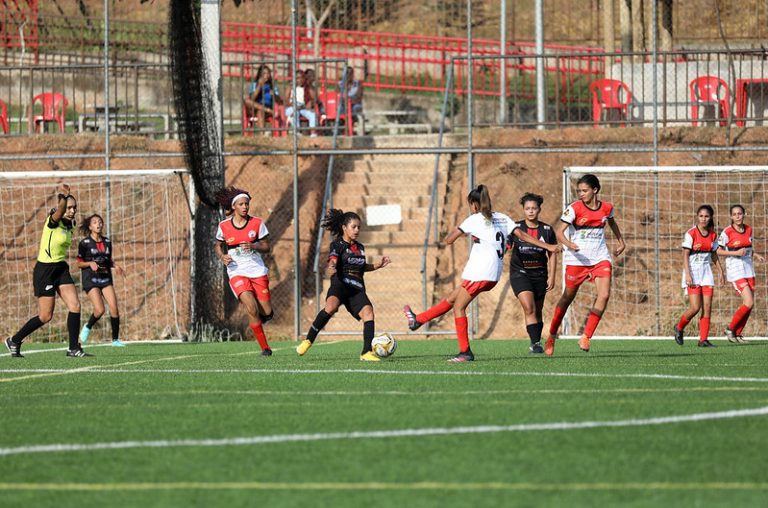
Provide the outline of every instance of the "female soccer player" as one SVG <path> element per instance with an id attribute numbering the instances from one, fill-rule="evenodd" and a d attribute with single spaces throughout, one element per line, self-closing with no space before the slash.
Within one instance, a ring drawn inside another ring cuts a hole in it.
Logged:
<path id="1" fill-rule="evenodd" d="M 731 225 L 723 230 L 719 239 L 718 256 L 725 256 L 725 267 L 727 279 L 742 298 L 742 304 L 735 312 L 730 323 L 724 333 L 730 343 L 747 343 L 742 334 L 754 305 L 755 274 L 752 257 L 763 263 L 766 259 L 752 250 L 752 227 L 744 223 L 745 211 L 743 205 L 735 204 L 730 207 Z"/>
<path id="2" fill-rule="evenodd" d="M 322 227 L 329 231 L 335 238 L 330 244 L 329 259 L 327 272 L 332 280 L 326 297 L 325 306 L 317 315 L 305 338 L 295 349 L 301 357 L 309 350 L 319 333 L 343 304 L 347 310 L 355 319 L 363 321 L 363 345 L 360 361 L 381 361 L 372 350 L 372 341 L 375 330 L 373 306 L 365 291 L 364 273 L 380 269 L 390 264 L 390 258 L 384 255 L 378 263 L 367 263 L 364 246 L 357 241 L 360 231 L 361 219 L 355 212 L 343 212 L 338 209 L 331 209 L 321 223 Z"/>
<path id="3" fill-rule="evenodd" d="M 216 235 L 215 252 L 218 258 L 226 265 L 231 289 L 246 310 L 249 317 L 249 325 L 261 347 L 263 357 L 272 355 L 262 324 L 272 319 L 273 313 L 269 288 L 268 270 L 260 254 L 270 252 L 270 245 L 267 227 L 261 218 L 249 215 L 249 210 L 251 197 L 246 191 L 233 187 L 228 187 L 218 192 L 216 197 L 225 212 L 229 209 L 233 210 L 231 216 L 220 222 Z"/>
<path id="4" fill-rule="evenodd" d="M 69 271 L 69 266 L 66 260 L 68 250 L 71 244 L 77 206 L 77 201 L 70 193 L 70 187 L 62 183 L 59 187 L 57 207 L 51 211 L 46 218 L 41 239 L 37 261 L 33 270 L 33 281 L 34 293 L 38 301 L 38 314 L 27 321 L 15 335 L 6 339 L 5 344 L 12 357 L 22 357 L 21 350 L 22 340 L 52 319 L 55 306 L 55 297 L 57 292 L 68 308 L 67 325 L 69 345 L 66 357 L 87 357 L 92 355 L 85 353 L 78 341 L 78 334 L 80 327 L 80 304 L 74 282 Z"/>
<path id="5" fill-rule="evenodd" d="M 447 297 L 431 308 L 417 315 L 409 305 L 403 306 L 410 330 L 415 331 L 425 323 L 446 313 L 453 307 L 455 327 L 459 344 L 459 353 L 448 360 L 454 362 L 466 362 L 474 360 L 474 355 L 470 348 L 468 336 L 468 323 L 466 315 L 466 309 L 470 302 L 480 293 L 491 290 L 499 280 L 503 267 L 503 260 L 508 235 L 515 231 L 515 235 L 522 235 L 523 240 L 548 251 L 556 252 L 558 247 L 544 243 L 533 237 L 517 230 L 517 225 L 507 215 L 492 211 L 491 201 L 487 187 L 482 184 L 468 194 L 467 201 L 472 214 L 447 236 L 442 245 L 451 245 L 459 238 L 465 235 L 471 235 L 473 243 L 469 258 L 462 274 L 462 284 L 454 289 Z"/>
<path id="6" fill-rule="evenodd" d="M 543 326 L 542 311 L 546 293 L 554 288 L 555 282 L 556 265 L 553 260 L 555 253 L 526 242 L 511 234 L 507 242 L 511 245 L 510 272 L 510 284 L 523 309 L 527 331 L 531 343 L 530 352 L 539 354 L 545 352 L 540 342 Z M 531 193 L 525 193 L 520 200 L 525 217 L 520 222 L 517 231 L 522 231 L 547 244 L 557 245 L 554 229 L 549 225 L 538 220 L 544 197 Z"/>
<path id="7" fill-rule="evenodd" d="M 686 232 L 682 243 L 683 257 L 682 287 L 687 290 L 689 301 L 688 309 L 684 312 L 674 330 L 674 337 L 677 345 L 683 345 L 684 339 L 683 330 L 697 313 L 702 310 L 699 322 L 700 332 L 699 347 L 715 347 L 708 339 L 710 324 L 711 307 L 714 290 L 714 278 L 711 266 L 713 260 L 720 272 L 721 283 L 724 279 L 724 274 L 717 255 L 718 243 L 714 220 L 714 211 L 711 205 L 700 205 L 696 212 L 697 224 Z"/>
<path id="8" fill-rule="evenodd" d="M 86 343 L 93 327 L 105 312 L 104 301 L 105 299 L 110 311 L 110 320 L 112 335 L 112 346 L 119 347 L 125 347 L 119 339 L 119 330 L 120 320 L 116 293 L 113 285 L 112 268 L 124 276 L 124 270 L 113 262 L 112 255 L 112 245 L 110 239 L 101 235 L 104 224 L 102 217 L 96 213 L 85 219 L 79 230 L 86 236 L 79 242 L 77 264 L 81 271 L 82 286 L 92 304 L 94 309 L 88 321 L 80 333 L 80 343 Z"/>
<path id="9" fill-rule="evenodd" d="M 626 247 L 618 225 L 614 218 L 614 205 L 598 198 L 601 187 L 598 177 L 591 174 L 585 174 L 577 180 L 577 193 L 579 200 L 570 204 L 560 218 L 561 222 L 556 228 L 556 237 L 567 249 L 564 254 L 565 276 L 565 287 L 555 309 L 544 351 L 550 357 L 553 353 L 558 331 L 566 312 L 584 281 L 589 280 L 595 283 L 597 295 L 589 314 L 583 334 L 579 341 L 579 348 L 587 353 L 590 349 L 590 341 L 608 304 L 612 271 L 611 255 L 605 239 L 605 224 L 610 227 L 618 243 L 613 255 L 619 256 Z M 566 228 L 569 234 L 565 236 Z"/>

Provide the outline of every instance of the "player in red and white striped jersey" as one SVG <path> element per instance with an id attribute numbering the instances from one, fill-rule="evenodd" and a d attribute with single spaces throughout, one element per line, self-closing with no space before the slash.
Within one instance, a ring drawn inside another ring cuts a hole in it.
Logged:
<path id="1" fill-rule="evenodd" d="M 560 324 L 583 282 L 588 280 L 594 282 L 597 290 L 597 296 L 589 314 L 583 334 L 579 341 L 579 348 L 586 352 L 590 350 L 590 340 L 594 333 L 606 308 L 610 295 L 610 287 L 612 272 L 612 264 L 611 255 L 605 239 L 605 227 L 607 223 L 619 245 L 614 250 L 614 255 L 618 256 L 625 250 L 626 246 L 618 225 L 614 218 L 614 208 L 612 204 L 598 199 L 598 194 L 601 188 L 599 180 L 595 175 L 585 174 L 577 180 L 577 193 L 580 199 L 568 206 L 561 216 L 561 222 L 556 228 L 556 237 L 565 247 L 564 260 L 566 280 L 563 292 L 554 312 L 544 350 L 546 355 L 552 356 Z"/>
<path id="2" fill-rule="evenodd" d="M 719 245 L 717 252 L 719 256 L 725 256 L 726 278 L 733 286 L 736 292 L 742 299 L 742 304 L 735 312 L 725 332 L 727 339 L 733 343 L 746 343 L 742 334 L 754 305 L 755 275 L 753 263 L 753 258 L 761 262 L 765 261 L 765 257 L 753 252 L 753 242 L 752 227 L 744 223 L 745 210 L 742 205 L 737 204 L 730 207 L 731 225 L 724 229 L 719 238 Z"/>
<path id="3" fill-rule="evenodd" d="M 702 311 L 699 323 L 699 347 L 715 347 L 708 339 L 710 324 L 711 308 L 715 283 L 711 265 L 714 261 L 720 272 L 721 283 L 724 279 L 724 273 L 717 255 L 718 244 L 714 221 L 714 209 L 709 205 L 701 205 L 696 212 L 697 224 L 686 232 L 682 243 L 683 257 L 682 287 L 686 289 L 689 299 L 689 306 L 681 317 L 674 330 L 674 337 L 678 345 L 683 345 L 684 339 L 683 333 L 684 329 L 700 310 Z"/>
<path id="4" fill-rule="evenodd" d="M 262 325 L 273 317 L 269 287 L 268 270 L 260 254 L 270 252 L 269 233 L 263 219 L 249 215 L 250 196 L 246 191 L 232 187 L 219 191 L 217 198 L 225 212 L 232 210 L 231 215 L 219 224 L 216 236 L 215 252 L 218 258 L 226 265 L 232 291 L 243 305 L 248 313 L 250 327 L 261 347 L 263 356 L 271 356 L 272 352 L 267 341 Z"/>

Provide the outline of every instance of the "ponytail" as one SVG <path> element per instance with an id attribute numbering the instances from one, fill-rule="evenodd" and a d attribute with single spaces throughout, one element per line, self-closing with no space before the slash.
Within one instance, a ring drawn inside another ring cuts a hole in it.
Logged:
<path id="1" fill-rule="evenodd" d="M 321 226 L 337 238 L 341 238 L 343 234 L 342 226 L 346 225 L 353 220 L 361 221 L 359 215 L 353 212 L 344 212 L 339 209 L 330 209 L 322 220 L 321 222 Z"/>
<path id="2" fill-rule="evenodd" d="M 477 204 L 480 212 L 486 219 L 491 220 L 492 216 L 492 208 L 490 196 L 487 187 L 481 184 L 477 186 L 477 188 L 473 190 L 468 194 L 467 199 L 468 203 L 472 204 L 473 203 Z"/>

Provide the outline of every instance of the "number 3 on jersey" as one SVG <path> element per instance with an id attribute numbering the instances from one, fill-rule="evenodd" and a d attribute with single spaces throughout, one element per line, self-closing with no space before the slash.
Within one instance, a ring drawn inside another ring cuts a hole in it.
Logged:
<path id="1" fill-rule="evenodd" d="M 499 244 L 499 248 L 496 250 L 497 256 L 498 254 L 499 259 L 502 259 L 504 255 L 505 249 L 505 238 L 501 231 L 497 231 L 495 237 L 496 242 Z"/>

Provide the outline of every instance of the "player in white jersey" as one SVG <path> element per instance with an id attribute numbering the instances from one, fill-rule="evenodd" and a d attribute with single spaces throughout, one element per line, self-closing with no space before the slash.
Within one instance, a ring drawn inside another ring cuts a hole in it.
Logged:
<path id="1" fill-rule="evenodd" d="M 249 325 L 261 347 L 263 356 L 271 356 L 272 352 L 262 325 L 272 319 L 273 315 L 269 285 L 268 270 L 261 255 L 270 252 L 269 232 L 262 219 L 249 214 L 251 197 L 246 191 L 233 187 L 220 190 L 217 194 L 217 199 L 225 212 L 232 210 L 228 218 L 220 223 L 216 234 L 215 253 L 226 267 L 232 291 L 243 305 L 249 317 Z"/>
<path id="2" fill-rule="evenodd" d="M 507 236 L 512 233 L 529 243 L 556 253 L 560 247 L 545 243 L 519 230 L 517 224 L 507 215 L 492 211 L 490 197 L 486 186 L 480 184 L 476 189 L 472 190 L 467 197 L 472 214 L 444 239 L 443 245 L 450 245 L 464 235 L 470 235 L 473 241 L 469 258 L 462 274 L 462 284 L 454 289 L 448 296 L 436 305 L 417 316 L 407 304 L 404 308 L 409 327 L 413 332 L 423 324 L 444 314 L 453 308 L 460 353 L 449 360 L 456 362 L 474 361 L 474 356 L 469 345 L 466 309 L 470 302 L 480 293 L 491 290 L 499 280 L 503 269 L 503 258 L 506 248 Z"/>
<path id="3" fill-rule="evenodd" d="M 605 225 L 609 226 L 619 245 L 613 250 L 616 256 L 620 255 L 626 247 L 618 225 L 614 218 L 614 209 L 611 203 L 599 199 L 598 194 L 601 188 L 599 180 L 595 175 L 585 174 L 577 180 L 577 193 L 580 199 L 570 205 L 562 214 L 560 225 L 555 227 L 557 239 L 568 249 L 564 255 L 564 260 L 566 280 L 562 295 L 555 308 L 544 350 L 547 356 L 552 356 L 559 327 L 568 308 L 576 296 L 581 284 L 587 280 L 595 283 L 597 294 L 586 323 L 583 334 L 579 341 L 579 348 L 587 353 L 590 349 L 590 340 L 596 329 L 606 308 L 610 295 L 612 268 L 611 256 L 605 238 Z M 566 228 L 570 233 L 565 236 Z"/>
<path id="4" fill-rule="evenodd" d="M 719 238 L 718 256 L 725 256 L 726 276 L 742 299 L 742 304 L 735 312 L 725 332 L 727 339 L 733 343 L 747 343 L 742 334 L 754 306 L 755 274 L 753 258 L 763 263 L 766 259 L 759 254 L 753 252 L 753 240 L 752 227 L 744 223 L 745 210 L 742 205 L 737 204 L 730 207 L 731 225 L 723 230 Z"/>

